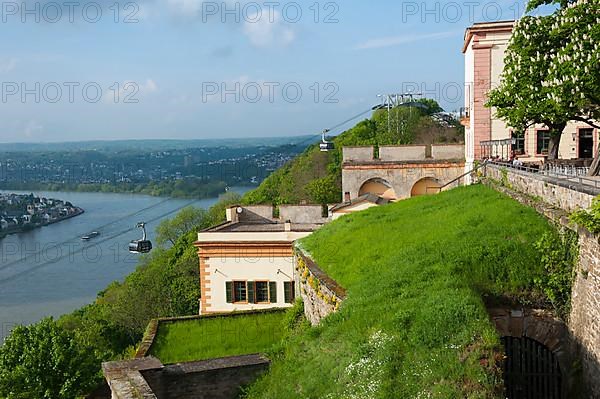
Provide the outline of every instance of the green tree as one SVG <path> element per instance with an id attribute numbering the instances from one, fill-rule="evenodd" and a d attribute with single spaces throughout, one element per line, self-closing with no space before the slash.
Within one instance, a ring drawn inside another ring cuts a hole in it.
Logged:
<path id="1" fill-rule="evenodd" d="M 337 188 L 338 182 L 336 181 L 336 176 L 331 174 L 321 179 L 316 179 L 312 181 L 307 185 L 307 189 L 310 194 L 313 203 L 326 205 L 327 204 L 336 203 L 340 201 L 339 191 Z"/>
<path id="2" fill-rule="evenodd" d="M 85 393 L 97 383 L 99 378 L 98 367 L 99 361 L 96 357 L 94 352 L 77 341 L 74 334 L 63 329 L 50 317 L 32 326 L 20 326 L 15 329 L 0 348 L 0 396 L 9 399 L 29 399 L 33 398 L 48 399 L 69 399 L 78 397 Z"/>
<path id="3" fill-rule="evenodd" d="M 425 113 L 428 115 L 432 115 L 436 113 L 443 112 L 444 110 L 435 99 L 423 98 L 416 101 L 423 104 L 427 107 Z"/>
<path id="4" fill-rule="evenodd" d="M 489 93 L 489 99 L 487 106 L 496 107 L 496 115 L 506 121 L 508 125 L 519 131 L 523 131 L 532 126 L 539 123 L 546 125 L 550 130 L 551 141 L 548 151 L 548 159 L 557 159 L 561 135 L 570 118 L 552 98 L 550 88 L 541 84 L 547 79 L 551 61 L 545 55 L 551 52 L 560 45 L 558 39 L 549 40 L 547 33 L 553 22 L 552 16 L 536 17 L 527 16 L 517 22 L 510 40 L 505 59 L 505 66 L 500 86 Z"/>
<path id="5" fill-rule="evenodd" d="M 191 206 L 183 209 L 172 219 L 168 219 L 163 221 L 157 226 L 156 231 L 157 234 L 156 239 L 158 245 L 162 246 L 168 242 L 174 245 L 178 238 L 194 229 L 197 229 L 204 224 L 208 216 L 208 212 L 206 210 L 197 208 Z"/>

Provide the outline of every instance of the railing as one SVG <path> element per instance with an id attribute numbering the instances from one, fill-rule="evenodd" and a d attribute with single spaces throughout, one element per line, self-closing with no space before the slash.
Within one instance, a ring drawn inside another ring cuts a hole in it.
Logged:
<path id="1" fill-rule="evenodd" d="M 486 165 L 494 165 L 506 168 L 525 172 L 547 177 L 552 178 L 570 185 L 578 184 L 600 190 L 600 179 L 595 179 L 584 177 L 579 175 L 575 176 L 556 172 L 552 170 L 547 170 L 530 167 L 523 165 L 494 161 L 487 161 Z"/>
<path id="2" fill-rule="evenodd" d="M 574 177 L 583 176 L 587 176 L 589 172 L 590 168 L 589 167 L 572 165 L 557 165 L 547 164 L 544 169 L 560 175 L 572 176 Z"/>
<path id="3" fill-rule="evenodd" d="M 439 193 L 440 192 L 445 188 L 453 184 L 463 178 L 473 173 L 487 165 L 490 161 L 483 161 L 482 163 L 475 167 L 471 170 L 463 174 L 438 188 L 436 186 L 435 189 L 437 189 Z M 427 190 L 428 190 L 434 187 L 428 187 Z"/>

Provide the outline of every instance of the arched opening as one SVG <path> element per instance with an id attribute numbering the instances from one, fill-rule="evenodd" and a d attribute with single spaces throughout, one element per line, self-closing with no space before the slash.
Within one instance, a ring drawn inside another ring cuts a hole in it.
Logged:
<path id="1" fill-rule="evenodd" d="M 379 178 L 375 178 L 367 181 L 362 185 L 359 191 L 359 196 L 367 194 L 374 194 L 386 199 L 391 200 L 396 200 L 397 198 L 395 191 L 389 182 L 383 179 Z"/>
<path id="2" fill-rule="evenodd" d="M 426 195 L 431 195 L 438 194 L 442 186 L 436 179 L 432 178 L 425 178 L 416 182 L 413 187 L 411 191 L 411 197 L 421 196 Z"/>
<path id="3" fill-rule="evenodd" d="M 559 363 L 554 354 L 544 345 L 533 339 L 526 337 L 516 337 L 506 336 L 501 339 L 504 346 L 506 356 L 503 366 L 503 370 L 506 395 L 506 399 L 562 399 L 562 376 Z"/>

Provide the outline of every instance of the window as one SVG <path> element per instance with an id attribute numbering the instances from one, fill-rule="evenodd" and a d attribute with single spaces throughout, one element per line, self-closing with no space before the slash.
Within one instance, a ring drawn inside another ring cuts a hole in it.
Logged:
<path id="1" fill-rule="evenodd" d="M 513 141 L 512 148 L 513 154 L 517 155 L 521 155 L 525 154 L 525 134 L 519 134 L 513 131 L 512 135 Z"/>
<path id="2" fill-rule="evenodd" d="M 594 153 L 593 149 L 594 145 L 594 129 L 579 129 L 579 153 L 577 157 L 587 159 L 594 158 Z"/>
<path id="3" fill-rule="evenodd" d="M 550 138 L 550 134 L 549 130 L 538 130 L 537 133 L 537 154 L 547 154 L 549 149 Z"/>
<path id="4" fill-rule="evenodd" d="M 268 282 L 255 282 L 255 287 L 256 303 L 270 303 L 269 298 L 269 289 Z"/>
<path id="5" fill-rule="evenodd" d="M 285 303 L 291 304 L 294 303 L 295 299 L 295 286 L 294 282 L 284 282 L 284 297 Z"/>
<path id="6" fill-rule="evenodd" d="M 260 304 L 264 304 L 277 303 L 277 282 L 261 281 L 256 282 L 250 281 L 234 281 L 232 282 L 226 282 L 226 299 L 227 303 Z"/>
<path id="7" fill-rule="evenodd" d="M 233 283 L 234 287 L 234 291 L 233 300 L 234 303 L 244 302 L 248 302 L 248 297 L 247 282 L 237 281 Z"/>

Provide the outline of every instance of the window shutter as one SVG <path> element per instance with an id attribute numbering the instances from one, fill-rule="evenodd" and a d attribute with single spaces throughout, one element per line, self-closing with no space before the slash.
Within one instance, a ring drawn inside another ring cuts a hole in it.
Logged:
<path id="1" fill-rule="evenodd" d="M 248 303 L 252 303 L 252 304 L 256 302 L 255 295 L 255 286 L 254 282 L 250 281 L 248 281 L 247 284 L 247 289 Z"/>
<path id="2" fill-rule="evenodd" d="M 295 298 L 295 289 L 294 282 L 284 282 L 284 295 L 285 303 L 286 303 L 290 304 L 294 302 Z"/>
<path id="3" fill-rule="evenodd" d="M 226 282 L 226 302 L 229 303 L 233 303 L 233 282 Z"/>
<path id="4" fill-rule="evenodd" d="M 275 282 L 270 282 L 269 285 L 269 293 L 270 303 L 276 303 L 278 302 L 277 297 L 277 283 Z"/>

